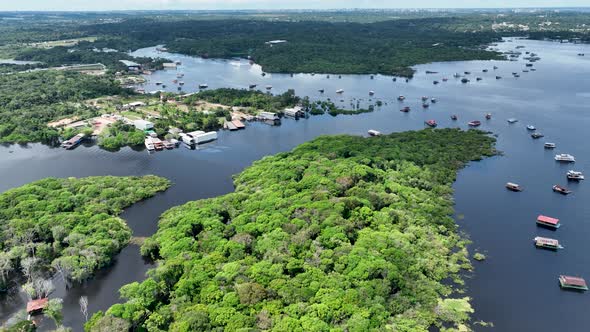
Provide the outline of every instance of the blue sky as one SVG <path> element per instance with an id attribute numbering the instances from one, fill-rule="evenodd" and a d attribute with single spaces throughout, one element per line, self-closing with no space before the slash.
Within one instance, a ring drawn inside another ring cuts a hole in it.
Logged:
<path id="1" fill-rule="evenodd" d="M 128 10 L 139 9 L 146 10 L 153 9 L 157 10 L 192 9 L 294 9 L 359 8 L 480 8 L 515 7 L 575 7 L 590 6 L 590 1 L 586 0 L 478 0 L 415 0 L 411 1 L 387 0 L 19 0 L 0 0 L 0 11 L 15 10 Z"/>

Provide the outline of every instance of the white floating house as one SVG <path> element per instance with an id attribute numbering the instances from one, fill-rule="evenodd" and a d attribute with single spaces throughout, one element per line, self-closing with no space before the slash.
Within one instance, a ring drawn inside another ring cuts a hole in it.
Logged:
<path id="1" fill-rule="evenodd" d="M 288 108 L 284 110 L 284 112 L 285 116 L 294 117 L 294 118 L 301 117 L 305 116 L 305 113 L 302 108 L 303 107 L 297 106 L 293 108 Z"/>
<path id="2" fill-rule="evenodd" d="M 272 121 L 279 120 L 279 118 L 277 114 L 276 113 L 263 111 L 258 114 L 259 119 L 264 120 L 268 120 Z"/>
<path id="3" fill-rule="evenodd" d="M 151 122 L 144 120 L 135 120 L 134 122 L 133 120 L 133 125 L 139 130 L 144 131 L 149 130 L 153 130 L 154 126 L 155 125 Z"/>
<path id="4" fill-rule="evenodd" d="M 190 145 L 195 145 L 202 144 L 216 140 L 218 137 L 216 132 L 193 131 L 185 134 L 181 133 L 179 135 L 181 139 L 185 144 Z"/>

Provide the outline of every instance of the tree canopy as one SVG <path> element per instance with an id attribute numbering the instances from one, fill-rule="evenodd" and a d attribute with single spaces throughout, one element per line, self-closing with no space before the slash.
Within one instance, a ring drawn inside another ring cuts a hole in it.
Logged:
<path id="1" fill-rule="evenodd" d="M 86 326 L 87 331 L 108 330 L 109 321 L 120 325 L 125 321 L 136 331 L 385 331 L 427 331 L 431 325 L 461 327 L 472 312 L 468 299 L 452 298 L 452 286 L 442 283 L 450 277 L 459 282 L 458 271 L 470 267 L 464 240 L 459 236 L 453 219 L 452 184 L 458 170 L 468 161 L 492 155 L 494 139 L 482 132 L 472 130 L 445 129 L 400 133 L 371 138 L 345 136 L 321 137 L 290 152 L 261 159 L 235 178 L 235 192 L 221 197 L 193 202 L 173 208 L 162 215 L 157 233 L 142 245 L 142 254 L 160 261 L 145 281 L 124 286 L 120 292 L 126 302 L 112 306 L 106 313 L 97 313 Z"/>
<path id="2" fill-rule="evenodd" d="M 126 207 L 136 202 L 150 197 L 160 191 L 167 189 L 170 184 L 168 180 L 155 176 L 133 177 L 107 177 L 69 178 L 65 179 L 47 178 L 0 194 L 0 290 L 9 285 L 10 277 L 20 271 L 29 277 L 34 272 L 41 273 L 50 269 L 57 270 L 67 281 L 82 281 L 90 277 L 96 270 L 109 264 L 114 256 L 127 244 L 131 237 L 131 231 L 124 221 L 116 216 Z"/>

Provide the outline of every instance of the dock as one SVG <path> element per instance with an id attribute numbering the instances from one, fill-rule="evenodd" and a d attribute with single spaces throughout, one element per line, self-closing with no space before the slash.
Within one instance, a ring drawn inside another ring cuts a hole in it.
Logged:
<path id="1" fill-rule="evenodd" d="M 231 121 L 226 121 L 224 124 L 224 128 L 229 130 L 232 131 L 238 130 L 237 126 Z"/>
<path id="2" fill-rule="evenodd" d="M 245 129 L 245 125 L 239 120 L 235 120 L 231 121 L 232 124 L 238 128 L 236 129 Z"/>

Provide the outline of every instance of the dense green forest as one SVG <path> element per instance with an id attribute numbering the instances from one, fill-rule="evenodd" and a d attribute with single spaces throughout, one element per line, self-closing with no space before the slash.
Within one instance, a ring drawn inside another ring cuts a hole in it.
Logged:
<path id="1" fill-rule="evenodd" d="M 4 75 L 0 75 L 0 142 L 29 142 L 36 141 L 51 142 L 56 140 L 59 136 L 58 130 L 46 126 L 50 121 L 69 116 L 78 115 L 84 118 L 96 115 L 96 111 L 78 103 L 87 99 L 107 95 L 124 94 L 125 90 L 109 76 L 98 77 L 65 71 L 38 71 L 38 72 Z"/>
<path id="2" fill-rule="evenodd" d="M 107 36 L 118 36 L 99 38 L 95 43 L 99 46 L 115 48 L 136 48 L 163 43 L 173 51 L 191 55 L 220 58 L 249 57 L 263 66 L 263 70 L 271 72 L 364 73 L 378 73 L 411 76 L 414 71 L 409 67 L 416 64 L 439 61 L 499 58 L 497 54 L 479 49 L 480 45 L 498 39 L 494 33 L 488 32 L 473 33 L 450 30 L 446 27 L 455 24 L 456 20 L 448 18 L 411 19 L 364 24 L 356 23 L 306 22 L 278 22 L 251 20 L 201 20 L 169 21 L 143 18 L 128 20 L 115 24 L 87 26 L 81 27 L 88 35 Z M 287 43 L 270 45 L 265 42 L 284 38 Z"/>
<path id="3" fill-rule="evenodd" d="M 294 90 L 290 90 L 280 95 L 274 95 L 256 90 L 235 89 L 226 88 L 202 91 L 185 98 L 184 102 L 190 105 L 195 102 L 201 100 L 229 106 L 236 106 L 250 108 L 257 110 L 276 111 L 281 110 L 287 107 L 291 107 L 299 103 L 300 98 L 296 96 Z"/>
<path id="4" fill-rule="evenodd" d="M 106 313 L 98 312 L 86 325 L 87 331 L 105 331 L 120 328 L 136 331 L 406 331 L 427 331 L 432 324 L 444 328 L 464 326 L 472 311 L 468 298 L 457 298 L 452 286 L 442 282 L 449 279 L 460 282 L 458 274 L 461 268 L 470 268 L 464 240 L 459 236 L 453 219 L 452 184 L 458 171 L 466 162 L 492 155 L 494 139 L 480 131 L 451 129 L 399 133 L 372 138 L 346 136 L 322 137 L 300 146 L 291 152 L 261 159 L 235 178 L 235 192 L 221 197 L 193 202 L 169 210 L 161 217 L 158 233 L 145 241 L 141 250 L 143 255 L 159 260 L 158 267 L 149 272 L 145 281 L 124 286 L 120 292 L 126 303 L 113 305 Z"/>
<path id="5" fill-rule="evenodd" d="M 47 178 L 0 194 L 0 291 L 10 286 L 11 278 L 22 272 L 28 281 L 24 288 L 31 289 L 31 297 L 35 298 L 39 291 L 37 287 L 45 272 L 51 270 L 56 272 L 67 281 L 79 282 L 91 277 L 96 270 L 109 264 L 114 255 L 126 245 L 131 237 L 131 231 L 122 219 L 116 216 L 125 208 L 136 202 L 150 197 L 161 191 L 166 190 L 170 184 L 168 180 L 156 176 L 133 177 L 112 177 L 71 178 L 63 179 Z"/>

